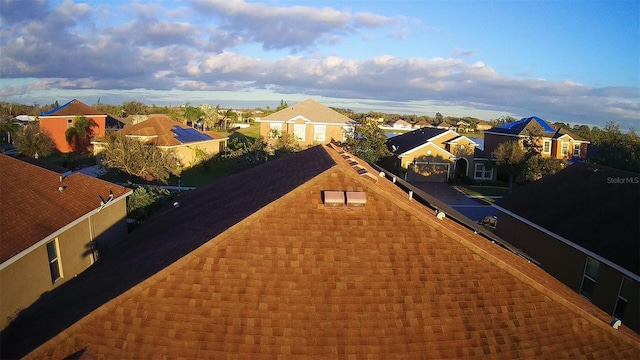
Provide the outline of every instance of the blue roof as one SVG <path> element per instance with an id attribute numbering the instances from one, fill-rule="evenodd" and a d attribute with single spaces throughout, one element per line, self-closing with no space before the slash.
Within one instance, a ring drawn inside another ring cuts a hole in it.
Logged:
<path id="1" fill-rule="evenodd" d="M 545 132 L 553 132 L 557 131 L 544 120 L 535 116 L 531 117 L 522 119 L 517 121 L 504 124 L 497 127 L 497 128 L 506 130 L 510 130 L 514 128 L 522 125 L 529 122 L 529 121 L 534 120 L 543 128 Z"/>
<path id="2" fill-rule="evenodd" d="M 41 112 L 40 115 L 41 116 L 47 116 L 53 114 L 66 107 L 70 105 L 75 99 L 68 102 L 53 109 L 45 112 Z"/>
<path id="3" fill-rule="evenodd" d="M 182 128 L 178 126 L 174 126 L 171 131 L 176 135 L 175 138 L 179 141 L 183 143 L 187 143 L 191 142 L 211 140 L 214 138 L 204 133 L 202 133 L 193 128 Z"/>

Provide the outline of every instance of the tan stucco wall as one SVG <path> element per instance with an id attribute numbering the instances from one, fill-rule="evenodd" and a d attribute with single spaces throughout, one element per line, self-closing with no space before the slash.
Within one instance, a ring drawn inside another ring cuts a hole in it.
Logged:
<path id="1" fill-rule="evenodd" d="M 127 236 L 127 229 L 125 220 L 126 212 L 126 199 L 122 198 L 103 209 L 89 218 L 85 219 L 58 236 L 59 254 L 59 259 L 62 269 L 62 277 L 52 284 L 46 244 L 40 246 L 0 271 L 0 326 L 3 330 L 8 323 L 8 318 L 15 314 L 19 310 L 26 309 L 46 293 L 66 282 L 92 265 L 91 241 L 93 232 L 93 238 L 102 244 L 102 248 L 115 243 Z"/>
<path id="2" fill-rule="evenodd" d="M 177 155 L 181 160 L 182 166 L 186 168 L 197 165 L 197 163 L 202 159 L 198 159 L 196 148 L 202 150 L 206 152 L 207 156 L 212 156 L 224 151 L 226 144 L 226 140 L 216 140 L 214 141 L 210 141 L 187 145 L 172 147 L 170 149 L 174 149 Z"/>
<path id="3" fill-rule="evenodd" d="M 42 295 L 67 281 L 83 271 L 92 264 L 90 255 L 87 251 L 89 243 L 89 221 L 85 220 L 58 236 L 59 251 L 59 259 L 62 269 L 62 277 L 52 284 L 48 256 L 45 244 L 0 271 L 0 287 L 1 291 L 0 304 L 0 312 L 2 328 L 6 327 L 8 318 L 14 314 L 19 309 L 25 309 L 35 302 Z"/>
<path id="4" fill-rule="evenodd" d="M 314 141 L 315 123 L 306 123 L 306 125 L 302 119 L 298 119 L 294 122 L 282 124 L 282 132 L 294 134 L 294 125 L 299 124 L 305 124 L 305 137 L 304 141 L 299 141 L 298 143 L 303 146 L 321 143 L 326 144 L 330 143 L 332 139 L 339 141 L 344 141 L 344 128 L 348 125 L 335 125 L 325 124 L 325 142 L 318 142 Z M 266 139 L 270 138 L 270 123 L 260 123 L 260 135 Z"/>

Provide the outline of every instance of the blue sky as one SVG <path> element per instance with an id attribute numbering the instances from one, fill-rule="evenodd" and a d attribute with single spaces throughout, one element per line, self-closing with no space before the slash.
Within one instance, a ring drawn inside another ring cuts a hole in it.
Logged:
<path id="1" fill-rule="evenodd" d="M 117 104 L 132 100 L 161 105 L 198 104 L 205 103 L 227 107 L 276 107 L 282 98 L 291 104 L 311 97 L 329 106 L 344 107 L 360 111 L 378 111 L 425 115 L 475 116 L 486 120 L 509 114 L 517 118 L 536 115 L 548 120 L 603 126 L 613 120 L 626 129 L 640 126 L 640 1 L 323 1 L 173 0 L 159 1 L 99 0 L 0 0 L 0 98 L 4 101 L 47 104 L 78 99 L 90 105 L 98 102 Z"/>

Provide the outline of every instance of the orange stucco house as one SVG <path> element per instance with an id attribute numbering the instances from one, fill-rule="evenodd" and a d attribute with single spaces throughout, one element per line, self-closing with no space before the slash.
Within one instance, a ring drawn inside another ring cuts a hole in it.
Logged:
<path id="1" fill-rule="evenodd" d="M 40 128 L 51 136 L 55 143 L 56 149 L 63 153 L 74 151 L 73 147 L 65 140 L 65 133 L 68 128 L 72 127 L 78 116 L 83 116 L 93 121 L 95 125 L 87 135 L 88 140 L 99 137 L 103 137 L 105 133 L 107 119 L 107 115 L 102 113 L 83 103 L 78 100 L 74 99 L 65 104 L 46 112 L 42 112 L 39 117 Z"/>

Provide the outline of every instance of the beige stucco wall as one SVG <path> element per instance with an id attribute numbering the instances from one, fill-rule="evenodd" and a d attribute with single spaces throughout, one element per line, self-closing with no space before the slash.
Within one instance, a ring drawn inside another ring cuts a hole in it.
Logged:
<path id="1" fill-rule="evenodd" d="M 296 124 L 300 125 L 305 124 L 305 139 L 297 142 L 301 145 L 304 146 L 321 143 L 326 144 L 330 143 L 332 139 L 339 141 L 344 141 L 344 128 L 348 125 L 342 125 L 320 124 L 325 126 L 325 140 L 321 142 L 315 141 L 315 123 L 305 123 L 303 119 L 297 119 L 293 122 L 287 123 L 282 123 L 282 132 L 294 134 L 294 128 Z M 262 122 L 260 125 L 260 135 L 266 139 L 270 138 L 270 123 Z"/>
<path id="2" fill-rule="evenodd" d="M 125 238 L 127 234 L 127 229 L 125 220 L 126 212 L 126 198 L 121 198 L 94 215 L 76 224 L 57 237 L 59 249 L 59 259 L 62 270 L 62 277 L 52 284 L 46 243 L 12 263 L 0 271 L 0 328 L 4 329 L 13 315 L 18 311 L 28 308 L 43 295 L 59 286 L 85 270 L 94 263 L 91 250 L 91 240 L 94 239 L 101 244 L 101 248 L 105 248 Z"/>
<path id="3" fill-rule="evenodd" d="M 226 140 L 215 140 L 213 141 L 207 141 L 186 145 L 171 147 L 168 149 L 173 149 L 181 160 L 182 166 L 186 168 L 197 165 L 202 159 L 198 158 L 198 153 L 197 149 L 203 150 L 205 152 L 207 157 L 215 155 L 223 151 L 226 147 Z"/>

